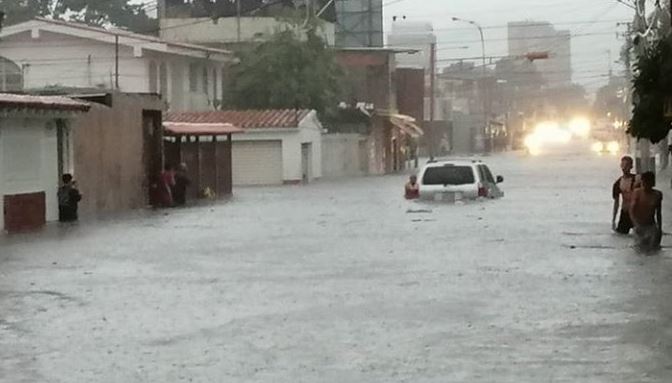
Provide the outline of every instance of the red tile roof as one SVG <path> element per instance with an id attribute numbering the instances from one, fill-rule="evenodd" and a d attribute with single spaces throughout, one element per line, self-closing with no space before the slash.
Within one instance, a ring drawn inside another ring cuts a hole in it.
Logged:
<path id="1" fill-rule="evenodd" d="M 175 122 L 164 122 L 163 125 L 168 136 L 169 135 L 182 135 L 205 136 L 217 136 L 244 132 L 244 130 L 228 123 L 197 123 Z"/>
<path id="2" fill-rule="evenodd" d="M 243 111 L 235 110 L 222 111 L 200 112 L 190 112 L 168 113 L 163 120 L 171 122 L 206 123 L 227 123 L 245 129 L 278 128 L 296 128 L 300 122 L 312 112 L 306 109 L 297 110 L 285 109 L 279 109 L 275 110 L 247 110 Z"/>
<path id="3" fill-rule="evenodd" d="M 21 108 L 47 110 L 57 110 L 80 111 L 84 112 L 89 110 L 90 107 L 88 103 L 81 101 L 74 100 L 70 98 L 59 96 L 44 96 L 22 95 L 4 93 L 0 93 L 0 109 L 15 108 Z"/>

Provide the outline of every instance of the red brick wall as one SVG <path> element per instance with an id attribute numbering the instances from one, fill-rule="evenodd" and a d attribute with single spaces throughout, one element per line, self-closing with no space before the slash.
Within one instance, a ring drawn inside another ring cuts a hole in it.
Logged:
<path id="1" fill-rule="evenodd" d="M 424 115 L 425 75 L 423 69 L 403 68 L 396 69 L 397 89 L 397 101 L 399 112 L 410 116 L 414 118 L 419 122 L 424 121 Z"/>
<path id="2" fill-rule="evenodd" d="M 337 57 L 337 61 L 341 66 L 345 77 L 343 82 L 345 89 L 346 102 L 362 102 L 374 104 L 374 107 L 378 109 L 391 109 L 397 101 L 393 99 L 392 79 L 391 54 L 383 52 L 338 52 Z"/>
<path id="3" fill-rule="evenodd" d="M 4 218 L 5 230 L 10 233 L 22 232 L 36 230 L 44 226 L 46 221 L 46 197 L 44 192 L 10 195 L 4 195 Z"/>

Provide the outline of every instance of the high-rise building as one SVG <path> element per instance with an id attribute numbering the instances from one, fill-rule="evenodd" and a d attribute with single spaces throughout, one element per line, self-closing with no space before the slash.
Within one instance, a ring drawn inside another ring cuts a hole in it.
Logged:
<path id="1" fill-rule="evenodd" d="M 336 45 L 339 47 L 382 47 L 384 43 L 383 26 L 383 0 L 336 0 L 335 5 L 336 17 L 338 21 L 336 28 Z"/>
<path id="2" fill-rule="evenodd" d="M 425 73 L 429 73 L 431 66 L 431 54 L 432 44 L 436 43 L 437 39 L 434 33 L 432 24 L 428 22 L 423 22 L 400 20 L 395 20 L 392 24 L 391 32 L 388 36 L 388 45 L 393 47 L 414 49 L 419 52 L 415 53 L 401 54 L 397 55 L 397 66 L 402 67 L 412 67 L 425 69 Z"/>
<path id="3" fill-rule="evenodd" d="M 549 58 L 535 61 L 535 65 L 541 74 L 548 87 L 554 88 L 572 85 L 571 46 L 571 36 L 569 30 L 556 30 L 552 24 L 547 22 L 524 21 L 522 22 L 512 22 L 508 24 L 508 51 L 510 56 L 521 56 L 536 52 L 549 52 Z"/>

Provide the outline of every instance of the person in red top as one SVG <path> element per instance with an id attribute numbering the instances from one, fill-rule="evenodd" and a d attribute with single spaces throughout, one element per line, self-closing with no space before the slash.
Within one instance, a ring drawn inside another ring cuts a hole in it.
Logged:
<path id="1" fill-rule="evenodd" d="M 172 207 L 174 202 L 173 200 L 172 189 L 175 185 L 175 173 L 172 165 L 166 164 L 164 169 L 161 173 L 159 179 L 158 191 L 159 195 L 160 205 L 163 207 Z"/>
<path id="2" fill-rule="evenodd" d="M 409 182 L 406 183 L 405 188 L 405 198 L 409 200 L 418 199 L 420 196 L 420 192 L 419 185 L 417 182 L 417 176 L 413 175 L 411 176 L 410 177 Z"/>

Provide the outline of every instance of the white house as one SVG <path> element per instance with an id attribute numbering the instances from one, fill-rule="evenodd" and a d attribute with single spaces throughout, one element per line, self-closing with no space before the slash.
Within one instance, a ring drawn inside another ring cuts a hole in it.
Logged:
<path id="1" fill-rule="evenodd" d="M 180 111 L 191 110 L 214 110 L 223 98 L 227 65 L 235 59 L 230 51 L 182 43 L 168 42 L 155 37 L 133 33 L 124 30 L 99 28 L 77 23 L 38 18 L 30 21 L 3 28 L 0 34 L 0 91 L 14 91 L 55 86 L 114 89 L 129 93 L 160 93 L 168 103 L 170 110 Z"/>
<path id="2" fill-rule="evenodd" d="M 233 45 L 238 43 L 261 42 L 268 40 L 277 32 L 296 29 L 293 24 L 276 17 L 240 17 L 240 29 L 238 29 L 238 19 L 234 17 L 219 18 L 215 23 L 211 18 L 160 18 L 161 37 L 173 41 L 178 41 L 201 44 Z M 335 24 L 323 20 L 316 32 L 330 47 L 335 45 Z"/>
<path id="3" fill-rule="evenodd" d="M 74 115 L 89 110 L 89 104 L 62 97 L 45 97 L 13 95 L 0 93 L 0 196 L 2 200 L 0 207 L 3 219 L 0 219 L 0 231 L 16 232 L 40 228 L 45 222 L 58 220 L 58 208 L 57 193 L 60 175 L 71 171 L 73 161 L 71 135 L 69 133 L 69 121 Z"/>
<path id="4" fill-rule="evenodd" d="M 244 134 L 234 135 L 232 145 L 232 162 L 233 184 L 237 186 L 254 185 L 296 184 L 322 177 L 322 167 L 321 138 L 323 129 L 315 111 L 307 110 L 257 110 L 239 111 L 228 111 L 169 113 L 165 120 L 169 122 L 208 124 L 231 124 L 244 130 Z"/>

